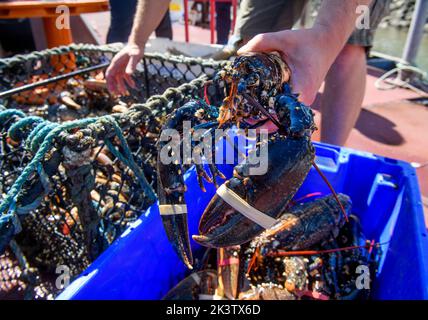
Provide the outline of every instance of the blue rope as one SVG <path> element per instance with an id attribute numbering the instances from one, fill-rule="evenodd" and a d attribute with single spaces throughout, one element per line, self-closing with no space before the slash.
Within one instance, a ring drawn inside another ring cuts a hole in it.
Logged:
<path id="1" fill-rule="evenodd" d="M 27 138 L 25 143 L 25 147 L 28 149 L 31 149 L 31 141 L 33 141 L 34 137 L 45 127 L 47 123 L 46 122 L 48 121 L 44 121 L 44 122 L 39 123 L 30 133 Z"/>
<path id="2" fill-rule="evenodd" d="M 26 142 L 30 149 L 33 153 L 36 153 L 42 143 L 50 132 L 51 132 L 60 125 L 56 123 L 52 123 L 46 122 L 45 126 L 41 129 L 39 130 L 35 136 L 33 136 L 31 140 L 27 141 Z"/>

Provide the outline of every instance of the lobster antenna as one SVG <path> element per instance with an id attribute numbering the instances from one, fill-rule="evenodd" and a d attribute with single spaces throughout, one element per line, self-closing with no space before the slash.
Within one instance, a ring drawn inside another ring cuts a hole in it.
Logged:
<path id="1" fill-rule="evenodd" d="M 208 86 L 212 84 L 213 83 L 212 80 L 208 80 L 210 81 L 206 81 L 204 85 L 204 96 L 205 102 L 209 105 L 211 105 L 210 100 L 209 102 L 208 91 Z"/>
<path id="2" fill-rule="evenodd" d="M 334 189 L 330 183 L 327 178 L 324 174 L 319 168 L 315 162 L 314 160 L 312 163 L 312 164 L 329 188 L 338 204 L 344 216 L 347 223 L 349 222 L 349 220 L 347 214 Z"/>
<path id="3" fill-rule="evenodd" d="M 277 257 L 297 256 L 301 256 L 310 255 L 308 256 L 316 255 L 333 253 L 337 252 L 353 250 L 362 248 L 366 248 L 370 253 L 375 245 L 380 245 L 380 243 L 375 243 L 374 240 L 370 241 L 369 240 L 363 245 L 359 245 L 344 247 L 330 249 L 322 250 L 318 250 L 296 251 L 280 251 L 271 253 L 267 253 L 268 256 Z"/>

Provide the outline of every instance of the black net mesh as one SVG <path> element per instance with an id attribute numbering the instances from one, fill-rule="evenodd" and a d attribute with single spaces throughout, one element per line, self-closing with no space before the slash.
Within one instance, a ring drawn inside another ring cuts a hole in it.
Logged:
<path id="1" fill-rule="evenodd" d="M 0 259 L 1 279 L 0 298 L 53 298 L 62 290 L 58 283 L 58 267 L 69 269 L 71 279 L 80 273 L 124 231 L 127 226 L 138 218 L 153 201 L 142 186 L 140 177 L 132 162 L 143 172 L 149 186 L 156 186 L 156 142 L 166 116 L 173 110 L 192 98 L 203 98 L 205 84 L 225 62 L 218 62 L 157 54 L 147 54 L 140 64 L 134 78 L 138 89 L 129 88 L 129 95 L 117 97 L 109 94 L 105 86 L 104 69 L 89 72 L 4 98 L 0 102 L 5 106 L 0 109 L 0 203 L 5 203 L 20 175 L 34 167 L 14 199 L 14 216 L 18 216 L 19 225 L 12 244 L 5 244 Z M 73 45 L 0 60 L 0 92 L 6 90 L 108 62 L 119 49 L 118 45 L 101 46 L 85 45 Z M 47 138 L 40 132 L 54 128 L 63 123 L 63 128 L 51 141 L 35 167 L 33 163 Z M 218 88 L 211 86 L 207 91 L 211 101 L 219 101 L 222 97 Z M 94 117 L 93 121 L 77 122 Z"/>

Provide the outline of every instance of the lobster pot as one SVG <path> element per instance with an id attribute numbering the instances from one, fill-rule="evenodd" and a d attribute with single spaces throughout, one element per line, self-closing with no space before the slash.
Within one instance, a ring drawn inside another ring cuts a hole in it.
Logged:
<path id="1" fill-rule="evenodd" d="M 144 103 L 150 96 L 162 94 L 166 89 L 176 87 L 204 75 L 211 77 L 217 69 L 226 63 L 194 58 L 189 58 L 156 53 L 147 53 L 138 66 L 136 71 L 132 77 L 136 85 L 135 88 L 127 87 L 129 95 L 116 97 L 109 94 L 106 88 L 104 77 L 106 66 L 115 54 L 122 48 L 122 43 L 113 44 L 100 46 L 84 44 L 65 46 L 13 57 L 0 60 L 0 92 L 45 80 L 56 80 L 50 83 L 4 98 L 0 98 L 0 103 L 7 108 L 18 108 L 29 115 L 40 116 L 48 120 L 58 122 L 87 117 L 104 115 L 124 108 L 112 110 L 115 105 L 129 106 L 134 103 Z M 68 73 L 88 70 L 66 79 L 55 79 Z M 80 107 L 66 103 L 71 99 Z"/>
<path id="2" fill-rule="evenodd" d="M 78 275 L 107 248 L 132 223 L 155 201 L 156 174 L 155 169 L 157 154 L 155 145 L 166 117 L 173 110 L 192 98 L 201 98 L 207 94 L 213 102 L 222 99 L 219 88 L 206 86 L 207 82 L 224 63 L 205 60 L 147 53 L 132 76 L 137 88 L 129 88 L 127 96 L 114 96 L 108 93 L 104 79 L 105 67 L 122 46 L 118 44 L 105 46 L 73 45 L 0 60 L 0 92 L 24 85 L 50 79 L 56 80 L 20 93 L 3 97 L 0 101 L 0 245 L 0 299 L 11 298 L 46 299 L 56 297 L 68 282 Z M 74 76 L 60 79 L 54 78 L 74 71 Z"/>

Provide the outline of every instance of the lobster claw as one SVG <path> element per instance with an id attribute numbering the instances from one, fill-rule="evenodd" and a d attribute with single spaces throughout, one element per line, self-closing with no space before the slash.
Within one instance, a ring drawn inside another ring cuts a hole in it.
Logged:
<path id="1" fill-rule="evenodd" d="M 279 217 L 302 184 L 310 170 L 315 154 L 309 138 L 304 136 L 297 138 L 276 139 L 269 142 L 268 157 L 268 168 L 266 174 L 250 176 L 252 184 L 246 184 L 242 178 L 234 176 L 220 187 L 206 208 L 200 220 L 199 227 L 199 235 L 193 235 L 193 240 L 204 246 L 218 248 L 239 245 L 246 243 L 274 224 L 275 220 Z M 246 173 L 246 168 L 241 170 Z"/>
<path id="2" fill-rule="evenodd" d="M 177 254 L 183 262 L 189 269 L 193 269 L 193 260 L 189 237 L 188 229 L 187 208 L 186 204 L 176 204 L 172 205 L 168 204 L 159 205 L 159 209 L 163 224 L 169 241 L 172 245 Z"/>
<path id="3" fill-rule="evenodd" d="M 192 235 L 193 240 L 204 246 L 218 248 L 240 245 L 246 242 L 256 234 L 263 231 L 262 227 L 254 223 L 240 213 L 221 198 L 217 192 L 211 200 L 204 212 L 199 223 L 199 235 Z M 245 186 L 237 181 L 240 180 L 234 177 L 223 185 L 217 191 L 224 189 L 225 185 L 229 188 L 234 185 L 234 191 L 241 196 L 245 193 Z"/>

